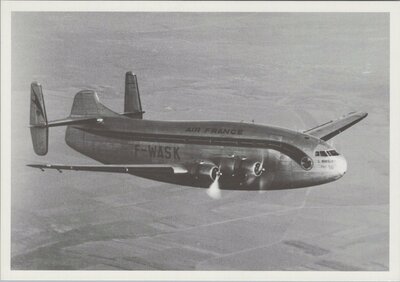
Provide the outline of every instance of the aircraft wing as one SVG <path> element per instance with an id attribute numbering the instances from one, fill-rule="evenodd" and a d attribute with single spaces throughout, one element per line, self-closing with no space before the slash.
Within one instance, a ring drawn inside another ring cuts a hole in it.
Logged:
<path id="1" fill-rule="evenodd" d="M 28 166 L 40 169 L 43 171 L 46 169 L 55 169 L 61 172 L 63 170 L 87 171 L 102 172 L 125 173 L 155 173 L 178 174 L 183 174 L 188 172 L 187 169 L 182 166 L 175 165 L 161 164 L 155 164 L 121 165 L 76 165 L 54 164 L 28 164 Z"/>
<path id="2" fill-rule="evenodd" d="M 326 141 L 330 139 L 352 126 L 360 121 L 365 118 L 368 114 L 364 112 L 352 112 L 336 120 L 333 120 L 303 132 L 303 133 L 314 136 Z"/>

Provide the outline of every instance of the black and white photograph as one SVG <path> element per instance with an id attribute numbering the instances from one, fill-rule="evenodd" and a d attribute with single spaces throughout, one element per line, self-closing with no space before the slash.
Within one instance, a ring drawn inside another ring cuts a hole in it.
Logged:
<path id="1" fill-rule="evenodd" d="M 302 12 L 56 11 L 12 11 L 10 18 L 10 146 L 10 271 L 95 271 L 207 271 L 390 272 L 390 128 L 391 103 L 390 12 Z"/>

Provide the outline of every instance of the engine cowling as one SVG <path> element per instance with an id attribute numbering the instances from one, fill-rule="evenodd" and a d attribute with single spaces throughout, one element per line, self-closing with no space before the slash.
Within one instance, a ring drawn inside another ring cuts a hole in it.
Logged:
<path id="1" fill-rule="evenodd" d="M 248 162 L 244 161 L 241 165 L 241 169 L 246 175 L 250 175 L 255 176 L 257 177 L 261 175 L 264 169 L 261 163 L 262 162 Z"/>
<path id="2" fill-rule="evenodd" d="M 197 179 L 214 181 L 220 172 L 219 168 L 213 163 L 203 162 L 201 162 L 196 165 L 192 171 L 192 173 Z"/>
<path id="3" fill-rule="evenodd" d="M 229 158 L 217 160 L 218 164 L 217 166 L 213 161 L 201 161 L 194 163 L 190 171 L 194 178 L 198 181 L 206 185 L 216 180 L 217 176 L 221 175 L 220 180 L 222 184 L 230 185 L 235 184 L 250 184 L 260 177 L 265 170 L 261 161 L 250 160 L 246 159 L 236 158 Z"/>
<path id="4" fill-rule="evenodd" d="M 265 169 L 260 161 L 243 160 L 240 164 L 237 175 L 239 178 L 240 183 L 245 184 L 243 183 L 250 184 L 257 180 L 265 170 Z"/>
<path id="5" fill-rule="evenodd" d="M 263 167 L 262 163 L 258 161 L 254 161 L 244 160 L 240 165 L 240 171 L 242 175 L 247 176 L 253 176 L 257 177 L 261 176 L 261 175 L 265 169 Z"/>

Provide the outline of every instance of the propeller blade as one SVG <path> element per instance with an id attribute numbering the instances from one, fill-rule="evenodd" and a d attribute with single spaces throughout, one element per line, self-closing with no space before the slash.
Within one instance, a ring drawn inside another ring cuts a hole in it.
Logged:
<path id="1" fill-rule="evenodd" d="M 264 187 L 264 179 L 263 175 L 265 171 L 264 164 L 264 150 L 262 150 L 261 153 L 261 165 L 262 173 L 259 178 L 259 192 L 260 194 L 265 192 Z"/>
<path id="2" fill-rule="evenodd" d="M 220 199 L 221 197 L 221 191 L 219 187 L 219 182 L 220 174 L 217 174 L 216 178 L 207 190 L 207 192 L 208 196 L 214 199 Z"/>
<path id="3" fill-rule="evenodd" d="M 267 191 L 265 190 L 264 189 L 264 180 L 263 176 L 260 176 L 259 183 L 259 191 L 257 191 L 261 194 L 265 193 Z"/>

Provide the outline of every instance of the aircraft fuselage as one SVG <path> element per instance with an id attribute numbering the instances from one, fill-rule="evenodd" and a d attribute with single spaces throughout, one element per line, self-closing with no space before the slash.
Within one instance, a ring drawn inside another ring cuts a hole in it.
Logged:
<path id="1" fill-rule="evenodd" d="M 313 136 L 282 128 L 245 123 L 205 121 L 158 121 L 135 119 L 123 116 L 117 117 L 106 117 L 97 123 L 89 125 L 72 125 L 68 126 L 65 139 L 69 146 L 79 152 L 91 158 L 106 164 L 180 164 L 194 172 L 183 175 L 157 175 L 146 173 L 135 173 L 135 175 L 155 180 L 182 185 L 198 187 L 208 187 L 213 179 L 199 177 L 195 172 L 199 164 L 208 163 L 216 164 L 222 174 L 220 178 L 220 188 L 232 190 L 264 190 L 287 189 L 318 185 L 336 180 L 344 174 L 347 168 L 346 161 L 342 155 L 328 153 L 323 156 L 316 156 L 316 152 L 334 150 L 326 142 Z M 265 169 L 259 175 L 250 173 L 242 169 L 248 167 L 251 172 L 252 166 L 258 163 Z"/>

